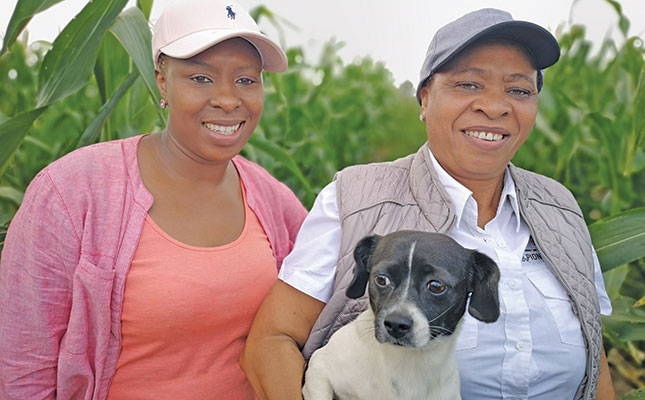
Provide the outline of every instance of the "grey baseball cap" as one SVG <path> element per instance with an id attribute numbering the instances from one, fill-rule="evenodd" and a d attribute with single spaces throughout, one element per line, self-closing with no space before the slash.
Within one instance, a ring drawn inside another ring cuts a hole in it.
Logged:
<path id="1" fill-rule="evenodd" d="M 468 46 L 483 38 L 501 38 L 516 43 L 526 49 L 531 56 L 534 64 L 540 74 L 542 69 L 552 65 L 559 59 L 560 49 L 556 39 L 550 32 L 540 26 L 530 22 L 513 20 L 511 14 L 501 10 L 486 8 L 469 13 L 439 29 L 434 36 L 428 48 L 420 74 L 420 79 L 417 89 L 417 99 L 421 104 L 420 91 L 430 77 L 440 68 L 452 59 Z"/>

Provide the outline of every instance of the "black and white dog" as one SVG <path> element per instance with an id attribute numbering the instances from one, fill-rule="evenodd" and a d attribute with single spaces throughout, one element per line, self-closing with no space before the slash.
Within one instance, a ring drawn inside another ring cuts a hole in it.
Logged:
<path id="1" fill-rule="evenodd" d="M 480 321 L 495 322 L 499 316 L 498 283 L 500 274 L 496 263 L 484 254 L 464 248 L 452 239 L 442 234 L 413 231 L 399 231 L 383 236 L 368 236 L 360 241 L 354 251 L 356 264 L 353 280 L 346 291 L 347 296 L 355 299 L 361 297 L 367 285 L 370 307 L 353 321 L 336 332 L 327 345 L 312 354 L 306 374 L 303 394 L 306 400 L 354 399 L 377 400 L 439 399 L 444 400 L 460 399 L 460 387 L 455 353 L 456 335 L 470 295 L 469 313 Z"/>

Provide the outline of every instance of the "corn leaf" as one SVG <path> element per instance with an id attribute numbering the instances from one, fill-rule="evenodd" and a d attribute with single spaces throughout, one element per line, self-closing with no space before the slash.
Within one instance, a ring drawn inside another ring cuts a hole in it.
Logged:
<path id="1" fill-rule="evenodd" d="M 642 140 L 645 135 L 645 107 L 645 64 L 644 64 L 641 71 L 633 108 L 636 111 L 633 113 L 632 132 L 628 142 L 627 154 L 623 172 L 624 175 L 628 175 L 632 170 L 635 157 L 640 148 Z"/>
<path id="2" fill-rule="evenodd" d="M 612 300 L 620 296 L 620 290 L 624 283 L 626 278 L 629 271 L 629 264 L 625 264 L 612 269 L 608 271 L 603 273 L 603 279 L 608 296 Z"/>
<path id="3" fill-rule="evenodd" d="M 137 0 L 137 8 L 139 8 L 143 14 L 146 20 L 149 20 L 153 4 L 153 0 Z"/>
<path id="4" fill-rule="evenodd" d="M 44 112 L 46 108 L 39 108 L 22 114 L 20 114 L 0 124 L 0 142 L 2 145 L 0 148 L 0 176 L 2 176 L 6 169 L 14 153 L 23 141 L 34 121 L 38 116 Z"/>
<path id="5" fill-rule="evenodd" d="M 619 400 L 644 400 L 645 398 L 645 388 L 641 388 L 643 389 L 636 389 L 629 392 L 620 397 Z"/>
<path id="6" fill-rule="evenodd" d="M 0 186 L 0 197 L 10 200 L 16 204 L 16 205 L 20 205 L 24 196 L 24 192 L 21 191 L 13 187 L 7 186 Z"/>
<path id="7" fill-rule="evenodd" d="M 626 36 L 629 29 L 630 23 L 622 11 L 622 7 L 619 1 L 615 0 L 606 0 L 615 10 L 618 15 L 619 19 L 618 26 L 622 33 Z"/>
<path id="8" fill-rule="evenodd" d="M 298 31 L 301 29 L 299 27 L 288 20 L 279 16 L 264 5 L 259 5 L 249 11 L 250 15 L 256 22 L 260 23 L 260 20 L 264 18 L 268 19 L 278 33 L 280 40 L 280 44 L 282 48 L 286 48 L 286 43 L 283 25 L 289 28 L 294 31 Z"/>
<path id="9" fill-rule="evenodd" d="M 611 316 L 603 316 L 603 325 L 612 330 L 619 337 L 623 340 L 639 340 L 645 337 L 645 310 L 634 307 L 635 299 L 624 296 L 620 296 L 612 300 L 612 312 Z"/>
<path id="10" fill-rule="evenodd" d="M 616 267 L 638 259 L 645 256 L 645 208 L 635 208 L 619 214 L 602 219 L 589 226 L 589 230 L 601 265 L 604 272 Z"/>
<path id="11" fill-rule="evenodd" d="M 635 303 L 633 307 L 635 308 L 639 308 L 645 306 L 645 296 L 643 296 Z"/>
<path id="12" fill-rule="evenodd" d="M 46 106 L 75 92 L 87 84 L 92 74 L 92 70 L 102 37 L 126 4 L 128 0 L 105 0 L 103 1 L 91 1 L 84 8 L 63 30 L 54 41 L 52 49 L 48 52 L 44 59 L 39 72 L 38 99 L 38 108 Z"/>
<path id="13" fill-rule="evenodd" d="M 120 14 L 110 29 L 110 32 L 116 37 L 126 50 L 130 56 L 143 79 L 155 103 L 159 103 L 160 97 L 157 89 L 154 71 L 154 65 L 152 61 L 152 52 L 151 45 L 152 35 L 146 19 L 142 12 L 137 8 L 129 8 Z M 160 117 L 164 114 L 160 112 Z"/>
<path id="14" fill-rule="evenodd" d="M 139 75 L 137 71 L 133 71 L 124 81 L 106 103 L 102 107 L 98 114 L 95 118 L 85 130 L 81 136 L 77 145 L 79 147 L 97 142 L 102 128 L 113 110 L 121 99 L 136 80 Z"/>
<path id="15" fill-rule="evenodd" d="M 309 182 L 300 169 L 292 157 L 282 148 L 271 142 L 265 138 L 257 134 L 255 134 L 250 137 L 248 144 L 254 147 L 258 150 L 265 153 L 288 169 L 292 173 L 296 176 L 306 190 L 306 196 L 309 198 L 313 198 L 314 194 Z"/>
<path id="16" fill-rule="evenodd" d="M 16 5 L 4 36 L 3 46 L 0 50 L 0 56 L 5 53 L 6 50 L 10 48 L 24 28 L 26 26 L 33 16 L 62 1 L 63 0 L 19 0 Z M 6 12 L 7 10 L 2 11 Z"/>
<path id="17" fill-rule="evenodd" d="M 123 46 L 113 34 L 106 34 L 101 42 L 94 68 L 94 73 L 102 103 L 105 104 L 118 89 L 122 83 L 133 70 L 133 66 L 129 56 Z M 108 141 L 119 137 L 119 128 L 123 127 L 128 117 L 127 112 L 123 111 L 128 107 L 122 104 L 129 102 L 124 98 L 115 109 L 111 111 L 109 119 L 105 123 L 105 127 L 101 130 L 100 141 Z M 115 59 L 122 60 L 122 62 L 114 62 Z"/>

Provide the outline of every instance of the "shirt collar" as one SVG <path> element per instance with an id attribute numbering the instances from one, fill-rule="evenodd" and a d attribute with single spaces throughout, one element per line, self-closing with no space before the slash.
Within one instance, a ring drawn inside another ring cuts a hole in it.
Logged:
<path id="1" fill-rule="evenodd" d="M 472 192 L 445 171 L 435 158 L 429 146 L 427 146 L 431 161 L 436 172 L 440 183 L 444 186 L 452 202 L 455 209 L 456 222 L 456 226 L 459 226 L 466 206 L 470 198 L 475 205 L 474 197 L 472 199 Z M 500 213 L 505 202 L 508 200 L 513 211 L 515 220 L 516 232 L 519 231 L 521 222 L 514 181 L 507 166 L 504 176 L 504 183 L 502 192 L 496 215 Z"/>

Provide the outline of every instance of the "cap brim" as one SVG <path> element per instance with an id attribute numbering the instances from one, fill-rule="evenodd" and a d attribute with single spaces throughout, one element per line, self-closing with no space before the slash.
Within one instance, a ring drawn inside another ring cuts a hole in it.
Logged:
<path id="1" fill-rule="evenodd" d="M 443 63 L 446 62 L 468 46 L 476 41 L 486 38 L 495 37 L 504 38 L 521 45 L 529 51 L 538 69 L 544 69 L 556 63 L 560 56 L 560 49 L 556 39 L 549 31 L 540 26 L 533 23 L 522 21 L 507 21 L 492 26 L 482 31 L 468 40 Z"/>
<path id="2" fill-rule="evenodd" d="M 194 33 L 179 39 L 167 45 L 160 48 L 159 51 L 171 57 L 182 59 L 189 58 L 225 40 L 237 37 L 243 38 L 255 46 L 261 56 L 263 69 L 270 72 L 281 72 L 285 70 L 287 66 L 287 57 L 283 50 L 269 39 L 263 35 L 249 31 L 235 31 L 227 30 L 223 32 L 220 30 L 207 30 Z M 159 57 L 157 53 L 155 60 Z"/>
<path id="3" fill-rule="evenodd" d="M 537 69 L 541 70 L 550 66 L 556 63 L 560 56 L 560 48 L 554 36 L 547 30 L 538 25 L 524 21 L 506 21 L 494 25 L 483 30 L 466 41 L 435 67 L 431 74 L 425 80 L 425 81 L 442 67 L 459 55 L 466 48 L 476 42 L 488 38 L 502 38 L 519 44 L 529 52 Z M 416 92 L 419 103 L 421 103 L 420 94 L 419 94 L 424 82 L 420 82 Z"/>

